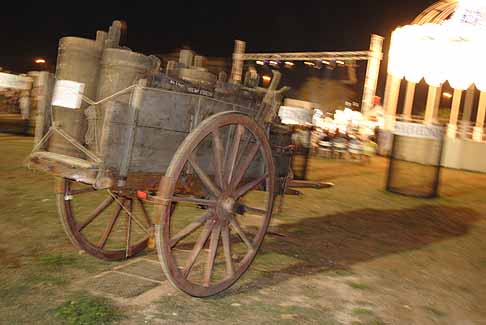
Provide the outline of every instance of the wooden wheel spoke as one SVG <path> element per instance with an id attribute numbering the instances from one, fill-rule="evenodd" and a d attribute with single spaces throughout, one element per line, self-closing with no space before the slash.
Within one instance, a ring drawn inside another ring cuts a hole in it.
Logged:
<path id="1" fill-rule="evenodd" d="M 189 257 L 188 258 L 186 265 L 183 270 L 182 273 L 185 278 L 187 278 L 195 262 L 201 251 L 208 239 L 214 226 L 214 224 L 209 222 L 205 230 L 201 232 L 201 233 L 192 250 Z"/>
<path id="2" fill-rule="evenodd" d="M 75 195 L 94 192 L 97 190 L 95 188 L 91 187 L 90 188 L 86 188 L 82 189 L 74 190 L 69 191 L 68 195 Z"/>
<path id="3" fill-rule="evenodd" d="M 225 169 L 225 176 L 227 184 L 231 184 L 231 180 L 232 180 L 235 169 L 237 159 L 240 146 L 241 139 L 245 131 L 245 130 L 244 126 L 240 125 L 238 125 L 235 133 L 233 138 L 233 142 L 231 148 L 230 147 L 231 151 L 230 150 L 229 155 L 227 158 Z"/>
<path id="4" fill-rule="evenodd" d="M 79 225 L 77 229 L 79 233 L 80 232 L 90 224 L 105 210 L 113 203 L 114 199 L 113 197 L 109 196 L 97 207 L 87 219 L 86 221 Z"/>
<path id="5" fill-rule="evenodd" d="M 65 230 L 73 244 L 87 253 L 98 258 L 111 261 L 123 260 L 139 253 L 148 246 L 148 237 L 151 233 L 153 225 L 147 226 L 145 220 L 148 216 L 139 216 L 140 223 L 134 213 L 137 198 L 131 198 L 109 190 L 97 190 L 91 187 L 78 187 L 76 182 L 68 179 L 59 179 L 56 198 L 60 216 Z M 106 193 L 108 197 L 101 197 L 102 201 L 92 200 L 90 196 L 94 198 L 95 194 L 88 196 L 85 200 L 84 193 L 95 193 L 97 197 Z M 82 211 L 91 206 L 88 214 L 83 219 L 77 216 L 83 217 Z M 139 226 L 148 235 L 144 237 L 135 224 Z"/>
<path id="6" fill-rule="evenodd" d="M 241 147 L 240 145 L 240 153 L 237 160 L 237 164 L 239 164 L 244 156 L 246 151 L 247 150 L 250 143 L 253 137 L 251 133 L 249 132 L 248 131 L 247 135 L 249 136 L 245 137 L 244 143 Z"/>
<path id="7" fill-rule="evenodd" d="M 231 145 L 231 139 L 235 132 L 235 125 L 230 125 L 228 129 L 228 133 L 226 136 L 225 146 L 224 155 L 224 166 L 225 168 L 228 160 L 228 155 L 230 151 Z"/>
<path id="8" fill-rule="evenodd" d="M 152 228 L 153 222 L 147 211 L 144 203 L 143 200 L 139 199 L 138 200 L 138 201 L 140 205 L 144 216 L 148 226 Z"/>
<path id="9" fill-rule="evenodd" d="M 209 211 L 203 215 L 187 226 L 181 230 L 169 240 L 169 247 L 173 248 L 178 242 L 186 237 L 192 233 L 204 224 L 209 218 L 213 216 L 213 211 Z"/>
<path id="10" fill-rule="evenodd" d="M 195 198 L 191 197 L 179 197 L 175 196 L 170 200 L 173 202 L 184 203 L 188 203 L 210 207 L 215 207 L 216 205 L 216 201 L 212 200 L 208 200 Z"/>
<path id="11" fill-rule="evenodd" d="M 108 191 L 113 198 L 118 204 L 127 214 L 131 216 L 133 221 L 148 235 L 150 235 L 150 230 L 142 224 L 134 214 L 125 207 L 124 203 L 117 198 L 114 193 L 109 190 Z M 152 225 L 148 226 L 151 227 L 151 226 Z"/>
<path id="12" fill-rule="evenodd" d="M 127 214 L 126 221 L 127 225 L 126 234 L 126 252 L 125 256 L 127 257 L 130 256 L 130 249 L 131 239 L 132 225 L 133 205 L 133 201 L 129 199 L 128 204 L 129 208 L 127 209 L 131 212 L 129 213 L 125 213 Z"/>
<path id="13" fill-rule="evenodd" d="M 267 212 L 267 210 L 265 210 L 257 208 L 251 207 L 247 205 L 241 204 L 242 208 L 245 212 L 245 213 L 249 212 L 247 213 L 255 214 L 259 215 L 266 216 Z"/>
<path id="14" fill-rule="evenodd" d="M 221 195 L 221 190 L 217 187 L 208 175 L 204 171 L 197 162 L 193 154 L 191 157 L 189 158 L 189 162 L 207 190 L 209 190 L 210 194 L 217 197 Z"/>
<path id="15" fill-rule="evenodd" d="M 227 278 L 230 278 L 234 276 L 234 267 L 233 263 L 231 250 L 230 233 L 228 225 L 224 225 L 222 228 L 221 234 L 223 246 L 224 256 L 225 256 L 226 272 Z"/>
<path id="16" fill-rule="evenodd" d="M 254 159 L 256 155 L 261 147 L 259 143 L 257 142 L 250 147 L 249 154 L 244 156 L 241 162 L 238 166 L 236 173 L 233 180 L 232 179 L 231 187 L 235 189 L 242 180 Z"/>
<path id="17" fill-rule="evenodd" d="M 212 133 L 213 137 L 213 159 L 215 175 L 217 183 L 221 189 L 225 188 L 224 182 L 223 169 L 223 152 L 224 154 L 223 144 L 221 139 L 219 130 L 215 129 Z"/>
<path id="18" fill-rule="evenodd" d="M 204 286 L 208 287 L 210 283 L 216 256 L 218 247 L 221 230 L 221 225 L 217 224 L 213 229 L 211 233 L 210 243 L 209 246 L 208 259 L 205 272 L 204 281 Z"/>
<path id="19" fill-rule="evenodd" d="M 250 250 L 251 252 L 255 251 L 255 248 L 253 244 L 248 238 L 241 227 L 238 221 L 234 218 L 230 218 L 230 222 L 233 227 L 241 239 Z"/>
<path id="20" fill-rule="evenodd" d="M 246 184 L 235 190 L 235 194 L 234 194 L 236 198 L 239 198 L 243 196 L 260 184 L 268 178 L 268 173 L 265 173 L 264 175 Z"/>
<path id="21" fill-rule="evenodd" d="M 97 245 L 97 247 L 103 249 L 105 246 L 109 237 L 112 232 L 113 228 L 119 217 L 122 210 L 122 208 L 119 204 L 116 208 L 114 213 L 110 221 L 103 232 L 103 233 Z"/>

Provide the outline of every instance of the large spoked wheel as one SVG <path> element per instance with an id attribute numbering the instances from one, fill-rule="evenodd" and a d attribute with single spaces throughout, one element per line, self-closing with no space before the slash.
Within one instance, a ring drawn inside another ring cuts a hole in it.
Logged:
<path id="1" fill-rule="evenodd" d="M 152 207 L 146 207 L 144 203 L 135 196 L 103 190 L 96 190 L 90 185 L 79 183 L 66 179 L 59 179 L 57 186 L 57 205 L 61 221 L 68 236 L 72 243 L 89 254 L 101 259 L 113 261 L 126 259 L 136 255 L 146 248 L 150 237 L 153 232 L 153 224 L 150 216 Z"/>
<path id="2" fill-rule="evenodd" d="M 235 112 L 225 112 L 213 116 L 205 120 L 185 140 L 176 153 L 165 175 L 165 184 L 158 193 L 168 207 L 162 212 L 160 225 L 156 225 L 156 237 L 158 254 L 166 276 L 173 285 L 189 295 L 203 297 L 214 295 L 230 287 L 242 276 L 251 264 L 261 245 L 271 218 L 274 201 L 274 167 L 271 150 L 265 131 L 251 118 L 243 114 Z M 180 184 L 190 184 L 192 195 L 184 194 Z M 177 203 L 177 208 L 171 209 L 172 203 Z"/>

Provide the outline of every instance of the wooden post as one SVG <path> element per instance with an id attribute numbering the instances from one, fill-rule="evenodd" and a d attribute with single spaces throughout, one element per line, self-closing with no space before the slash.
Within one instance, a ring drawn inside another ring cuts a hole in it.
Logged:
<path id="1" fill-rule="evenodd" d="M 480 95 L 476 124 L 474 128 L 473 135 L 473 140 L 476 141 L 481 141 L 483 140 L 484 126 L 486 114 L 486 92 L 482 91 Z"/>
<path id="2" fill-rule="evenodd" d="M 373 105 L 373 100 L 376 94 L 376 90 L 378 81 L 380 66 L 383 55 L 382 50 L 384 38 L 380 36 L 374 34 L 371 36 L 370 51 L 370 57 L 368 60 L 368 62 L 365 80 L 363 96 L 362 105 L 362 112 L 365 113 L 372 109 Z"/>
<path id="3" fill-rule="evenodd" d="M 132 162 L 133 150 L 135 143 L 138 121 L 140 111 L 142 107 L 143 98 L 144 94 L 144 87 L 146 87 L 148 83 L 146 79 L 138 79 L 138 85 L 134 89 L 131 95 L 129 104 L 130 108 L 130 115 L 129 119 L 130 125 L 127 129 L 126 143 L 121 161 L 120 169 L 119 173 L 118 186 L 122 187 L 125 186 L 128 178 L 129 167 Z"/>
<path id="4" fill-rule="evenodd" d="M 233 63 L 230 81 L 232 83 L 239 84 L 242 82 L 243 72 L 244 61 L 242 57 L 244 55 L 246 47 L 246 43 L 244 41 L 236 40 L 235 41 L 235 45 L 233 57 Z"/>
<path id="5" fill-rule="evenodd" d="M 387 78 L 387 83 L 385 93 L 384 103 L 385 119 L 385 124 L 384 126 L 385 130 L 389 131 L 393 130 L 395 121 L 397 108 L 398 104 L 398 99 L 400 90 L 401 78 L 389 74 Z"/>
<path id="6" fill-rule="evenodd" d="M 424 121 L 427 124 L 432 124 L 434 121 L 434 117 L 437 100 L 441 87 L 433 86 L 429 86 L 427 101 L 425 114 Z"/>
<path id="7" fill-rule="evenodd" d="M 471 122 L 473 106 L 475 95 L 475 85 L 471 85 L 467 90 L 465 100 L 463 116 L 462 121 L 467 122 Z"/>
<path id="8" fill-rule="evenodd" d="M 416 88 L 416 83 L 408 81 L 407 84 L 406 96 L 405 99 L 403 113 L 406 119 L 411 119 L 412 117 L 413 106 L 415 90 Z"/>
<path id="9" fill-rule="evenodd" d="M 460 110 L 462 95 L 463 90 L 459 89 L 455 89 L 454 92 L 452 104 L 451 109 L 450 120 L 448 126 L 447 133 L 448 137 L 452 138 L 456 138 L 457 128 L 457 123 Z"/>
<path id="10" fill-rule="evenodd" d="M 442 94 L 442 85 L 440 85 L 437 90 L 436 100 L 434 106 L 434 110 L 433 121 L 439 122 L 439 113 L 441 100 Z"/>

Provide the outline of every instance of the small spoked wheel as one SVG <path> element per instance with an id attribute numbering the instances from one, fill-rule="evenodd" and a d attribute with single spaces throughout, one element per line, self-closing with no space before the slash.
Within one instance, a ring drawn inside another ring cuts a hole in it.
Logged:
<path id="1" fill-rule="evenodd" d="M 57 204 L 60 217 L 65 230 L 72 243 L 89 254 L 101 259 L 113 261 L 126 259 L 136 255 L 146 248 L 150 237 L 153 233 L 153 224 L 151 218 L 152 207 L 146 205 L 135 196 L 103 190 L 96 190 L 90 185 L 79 183 L 66 179 L 59 179 L 57 186 Z"/>
<path id="2" fill-rule="evenodd" d="M 275 196 L 274 192 L 275 176 L 271 149 L 265 131 L 251 118 L 241 113 L 233 112 L 226 112 L 212 116 L 201 123 L 185 140 L 176 153 L 167 171 L 159 193 L 167 208 L 163 209 L 160 225 L 155 225 L 155 233 L 159 258 L 168 279 L 175 287 L 192 296 L 203 297 L 214 295 L 230 287 L 247 271 L 262 243 L 271 218 Z M 177 208 L 171 209 L 173 203 L 177 203 Z"/>

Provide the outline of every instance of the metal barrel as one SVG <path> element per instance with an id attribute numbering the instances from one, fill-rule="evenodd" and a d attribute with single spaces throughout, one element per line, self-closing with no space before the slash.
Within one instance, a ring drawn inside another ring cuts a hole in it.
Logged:
<path id="1" fill-rule="evenodd" d="M 101 65 L 97 100 L 99 101 L 119 92 L 135 84 L 142 79 L 151 79 L 155 73 L 160 69 L 160 60 L 152 56 L 148 56 L 125 49 L 117 49 L 111 48 L 105 50 L 101 61 Z M 103 158 L 106 167 L 110 167 L 117 168 L 120 163 L 120 146 L 126 145 L 127 127 L 134 123 L 130 119 L 130 100 L 133 90 L 115 97 L 101 104 L 96 108 L 98 113 L 96 130 L 97 134 L 97 146 Z"/>
<path id="2" fill-rule="evenodd" d="M 96 95 L 100 60 L 103 48 L 100 44 L 93 40 L 75 37 L 65 37 L 60 40 L 59 45 L 56 72 L 55 76 L 56 80 L 69 80 L 85 84 L 84 95 L 89 98 L 94 99 Z M 83 145 L 87 126 L 85 115 L 85 110 L 88 105 L 84 101 L 80 109 L 72 109 L 53 106 L 53 115 L 55 124 Z M 62 154 L 70 156 L 83 158 L 84 154 L 77 149 L 58 134 L 54 134 L 49 141 L 48 151 Z"/>

